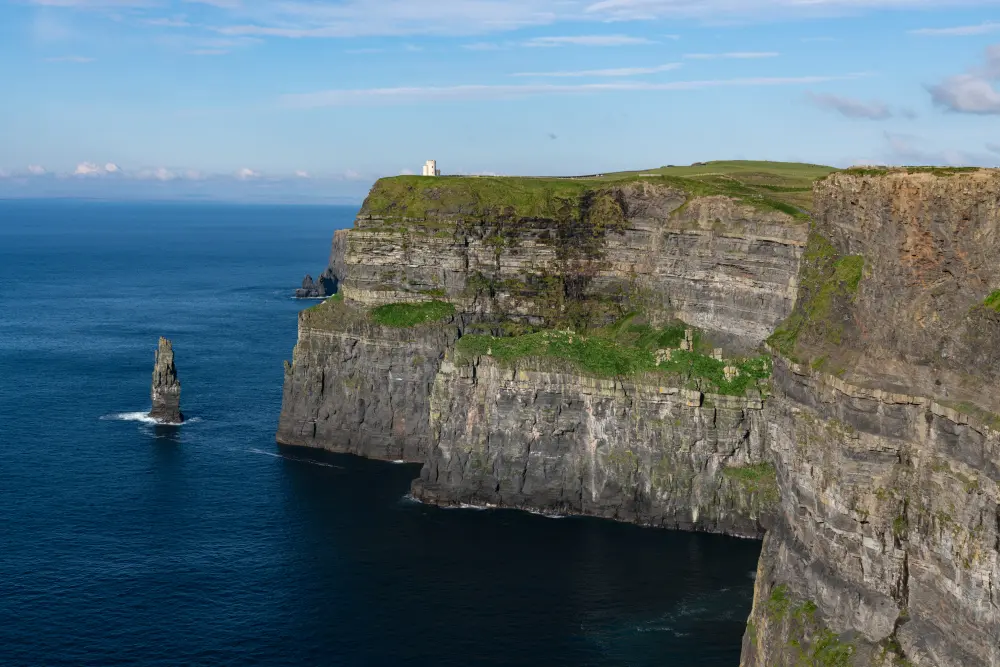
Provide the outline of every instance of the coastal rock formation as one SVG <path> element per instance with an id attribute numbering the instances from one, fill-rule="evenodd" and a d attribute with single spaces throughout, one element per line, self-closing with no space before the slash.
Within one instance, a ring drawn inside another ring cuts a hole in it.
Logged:
<path id="1" fill-rule="evenodd" d="M 419 179 L 400 177 L 376 182 L 352 229 L 335 232 L 331 260 L 342 302 L 327 305 L 321 328 L 315 313 L 305 312 L 300 320 L 298 346 L 287 370 L 278 442 L 316 446 L 376 457 L 423 461 L 429 449 L 428 409 L 435 376 L 444 353 L 464 333 L 506 334 L 557 327 L 584 328 L 609 324 L 631 310 L 642 309 L 657 324 L 675 319 L 700 326 L 712 343 L 736 352 L 753 350 L 793 308 L 798 259 L 807 240 L 807 224 L 794 215 L 775 208 L 716 194 L 696 196 L 677 183 L 630 182 L 607 187 L 575 182 L 548 184 L 527 179 L 522 192 L 512 179 L 451 179 L 429 186 Z M 431 326 L 400 330 L 374 325 L 364 313 L 379 306 L 426 303 L 442 299 L 456 306 L 452 327 Z M 512 193 L 501 192 L 496 202 L 483 200 L 495 187 L 515 187 Z M 413 188 L 431 188 L 414 200 Z M 520 208 L 502 204 L 508 195 Z"/>
<path id="2" fill-rule="evenodd" d="M 764 537 L 752 611 L 743 645 L 742 665 L 758 667 L 827 666 L 1000 667 L 1000 270 L 1000 171 L 925 169 L 849 169 L 815 183 L 811 222 L 791 207 L 713 180 L 705 187 L 670 178 L 562 181 L 539 179 L 385 179 L 374 186 L 353 228 L 335 233 L 330 270 L 341 279 L 337 296 L 301 314 L 293 362 L 287 366 L 278 441 L 378 457 L 425 461 L 412 495 L 439 504 L 474 503 L 593 515 L 658 526 Z M 755 175 L 770 189 L 786 187 Z"/>
<path id="3" fill-rule="evenodd" d="M 301 288 L 295 290 L 295 298 L 322 298 L 331 296 L 336 293 L 339 281 L 331 268 L 327 268 L 315 282 L 311 275 L 307 274 L 302 282 Z"/>
<path id="4" fill-rule="evenodd" d="M 430 323 L 412 328 L 398 328 L 382 325 L 367 318 L 367 310 L 336 296 L 300 314 L 298 340 L 291 364 L 286 363 L 283 400 L 277 437 L 282 444 L 308 446 L 386 460 L 422 461 L 428 448 L 429 391 L 439 367 L 444 350 L 458 338 L 458 321 Z"/>
<path id="5" fill-rule="evenodd" d="M 180 399 L 181 387 L 177 375 L 171 341 L 163 337 L 160 337 L 153 370 L 151 388 L 152 409 L 148 416 L 160 422 L 170 424 L 180 424 L 184 418 L 180 408 Z"/>
<path id="6" fill-rule="evenodd" d="M 610 379 L 584 376 L 567 363 L 540 370 L 529 365 L 507 369 L 485 355 L 459 364 L 446 360 L 436 378 L 430 401 L 431 449 L 420 478 L 413 483 L 412 494 L 418 499 L 441 504 L 481 504 L 593 515 L 660 527 L 707 530 L 758 538 L 777 506 L 777 487 L 773 468 L 764 461 L 762 403 L 758 398 L 705 394 L 699 391 L 655 384 L 656 378 Z"/>
<path id="7" fill-rule="evenodd" d="M 1000 321 L 996 316 L 1000 279 L 995 259 L 1000 253 L 1000 173 L 993 171 L 914 170 L 883 173 L 844 173 L 817 185 L 815 234 L 806 253 L 796 311 L 771 339 L 775 352 L 773 394 L 767 402 L 768 446 L 777 470 L 782 509 L 774 529 L 767 535 L 759 569 L 754 607 L 744 642 L 743 665 L 888 665 L 994 667 L 1000 664 L 1000 423 L 997 413 L 997 356 L 1000 352 Z"/>

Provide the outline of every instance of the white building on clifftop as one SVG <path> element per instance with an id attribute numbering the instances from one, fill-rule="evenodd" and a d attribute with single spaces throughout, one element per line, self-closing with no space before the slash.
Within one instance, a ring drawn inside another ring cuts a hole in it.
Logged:
<path id="1" fill-rule="evenodd" d="M 436 166 L 436 160 L 428 160 L 425 164 L 422 169 L 422 176 L 440 176 L 440 170 Z"/>

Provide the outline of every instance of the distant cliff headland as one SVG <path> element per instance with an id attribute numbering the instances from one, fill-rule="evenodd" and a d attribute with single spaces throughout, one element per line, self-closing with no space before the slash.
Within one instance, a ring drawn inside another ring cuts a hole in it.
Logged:
<path id="1" fill-rule="evenodd" d="M 298 342 L 286 373 L 278 442 L 424 464 L 411 493 L 426 502 L 484 504 L 593 515 L 650 525 L 764 538 L 754 604 L 744 640 L 742 665 L 1000 666 L 1000 171 L 922 168 L 836 170 L 816 165 L 758 162 L 714 162 L 571 179 L 395 177 L 376 182 L 351 229 L 336 232 L 324 283 L 338 286 L 336 295 L 300 314 Z"/>

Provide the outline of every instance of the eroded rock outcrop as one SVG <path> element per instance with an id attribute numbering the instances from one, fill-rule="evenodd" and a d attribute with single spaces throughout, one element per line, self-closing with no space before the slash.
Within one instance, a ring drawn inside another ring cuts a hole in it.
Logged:
<path id="1" fill-rule="evenodd" d="M 339 280 L 339 305 L 329 301 L 323 327 L 308 310 L 300 320 L 298 345 L 287 371 L 278 442 L 317 446 L 374 457 L 424 460 L 430 448 L 429 398 L 442 357 L 459 336 L 469 332 L 501 335 L 559 327 L 582 329 L 607 325 L 632 310 L 642 310 L 655 322 L 680 320 L 700 327 L 714 344 L 735 352 L 753 350 L 793 308 L 798 259 L 807 240 L 807 226 L 800 218 L 775 208 L 719 195 L 696 196 L 674 183 L 634 182 L 597 186 L 582 182 L 548 183 L 525 179 L 451 179 L 429 183 L 406 177 L 378 181 L 362 208 L 353 229 L 335 232 L 331 268 Z M 375 325 L 365 313 L 376 306 L 426 303 L 435 299 L 454 304 L 456 313 L 450 327 L 432 326 L 404 329 Z"/>
<path id="2" fill-rule="evenodd" d="M 744 643 L 744 665 L 892 665 L 994 667 L 1000 664 L 1000 417 L 995 416 L 1000 329 L 991 297 L 1000 284 L 995 258 L 1000 256 L 1000 173 L 975 170 L 878 174 L 840 173 L 817 186 L 815 235 L 805 256 L 797 311 L 772 339 L 776 354 L 772 396 L 768 402 L 768 445 L 777 469 L 782 502 L 776 526 L 765 539 L 753 612 Z"/>
<path id="3" fill-rule="evenodd" d="M 445 350 L 457 339 L 461 325 L 458 318 L 411 328 L 396 328 L 379 324 L 367 317 L 367 309 L 334 296 L 323 304 L 302 312 L 299 318 L 299 333 L 291 364 L 286 363 L 283 399 L 277 438 L 281 444 L 308 446 L 380 459 L 422 462 L 428 449 L 430 390 Z"/>
<path id="4" fill-rule="evenodd" d="M 331 268 L 327 268 L 315 281 L 309 273 L 303 279 L 301 287 L 295 290 L 295 298 L 322 298 L 331 296 L 336 293 L 339 281 Z"/>
<path id="5" fill-rule="evenodd" d="M 177 376 L 171 340 L 160 337 L 156 354 L 151 386 L 152 409 L 148 416 L 160 422 L 170 424 L 180 424 L 184 418 L 180 408 L 180 399 L 181 387 Z"/>
<path id="6" fill-rule="evenodd" d="M 431 448 L 420 478 L 414 482 L 412 492 L 418 499 L 441 504 L 480 504 L 593 515 L 660 527 L 706 530 L 759 538 L 776 506 L 777 492 L 773 468 L 764 460 L 762 405 L 761 399 L 712 394 L 657 384 L 658 377 L 608 379 L 584 375 L 569 364 L 550 363 L 545 371 L 535 362 L 506 368 L 488 356 L 457 363 L 446 360 L 437 376 L 430 401 Z"/>
<path id="7" fill-rule="evenodd" d="M 1000 175 L 996 170 L 848 170 L 816 185 L 813 223 L 777 209 L 717 193 L 691 193 L 675 182 L 633 182 L 594 186 L 546 184 L 536 198 L 519 179 L 386 179 L 375 186 L 353 229 L 336 232 L 331 268 L 341 281 L 339 297 L 302 313 L 294 361 L 287 369 L 279 440 L 378 457 L 426 461 L 413 495 L 438 504 L 475 503 L 590 514 L 658 526 L 758 535 L 767 528 L 742 662 L 752 666 L 863 665 L 1000 667 L 1000 270 Z M 766 340 L 774 363 L 770 386 L 738 382 L 744 356 Z M 454 311 L 410 326 L 372 315 L 378 308 L 421 307 L 440 302 Z M 644 314 L 620 360 L 608 365 L 599 345 L 615 346 L 635 310 Z M 704 340 L 649 344 L 677 320 L 699 329 Z M 598 340 L 576 348 L 584 331 Z M 676 374 L 660 364 L 688 364 Z"/>

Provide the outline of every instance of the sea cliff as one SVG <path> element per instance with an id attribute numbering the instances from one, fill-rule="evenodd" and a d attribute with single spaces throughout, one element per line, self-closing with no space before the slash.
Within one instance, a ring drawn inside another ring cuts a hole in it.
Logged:
<path id="1" fill-rule="evenodd" d="M 425 463 L 412 491 L 416 498 L 439 504 L 472 503 L 594 515 L 660 527 L 713 531 L 765 539 L 743 651 L 744 665 L 1000 665 L 1000 415 L 1000 271 L 1000 173 L 994 170 L 854 169 L 841 172 L 805 165 L 710 163 L 701 167 L 593 179 L 395 178 L 376 182 L 352 229 L 336 232 L 329 271 L 339 284 L 338 296 L 300 314 L 299 340 L 287 370 L 278 442 Z"/>

